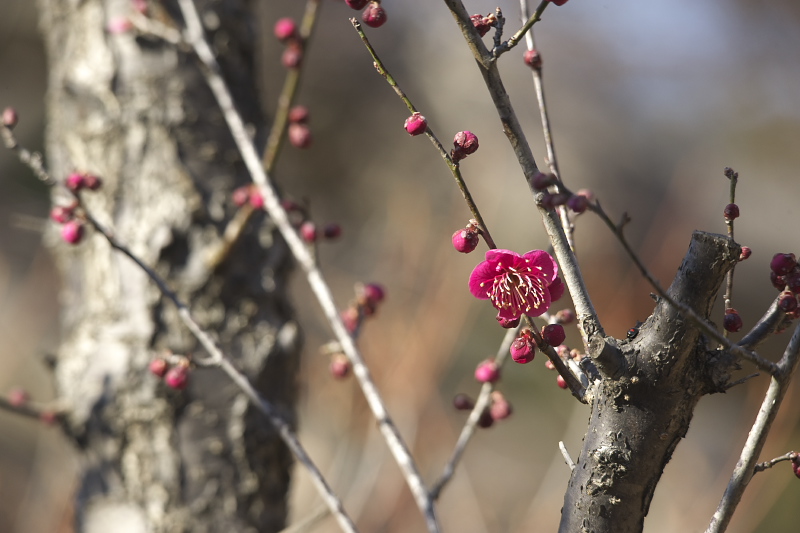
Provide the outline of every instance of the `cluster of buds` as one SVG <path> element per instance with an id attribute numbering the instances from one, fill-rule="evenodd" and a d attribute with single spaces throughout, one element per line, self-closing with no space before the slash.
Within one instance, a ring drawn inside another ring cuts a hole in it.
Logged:
<path id="1" fill-rule="evenodd" d="M 79 202 L 76 200 L 68 204 L 57 205 L 52 208 L 50 212 L 50 219 L 62 226 L 60 232 L 62 240 L 70 244 L 78 244 L 83 238 L 85 231 L 85 221 L 80 210 Z M 99 189 L 102 184 L 102 180 L 93 174 L 73 172 L 64 180 L 63 185 L 76 196 L 83 190 L 89 190 L 94 191 Z"/>
<path id="2" fill-rule="evenodd" d="M 362 19 L 364 23 L 371 27 L 376 28 L 382 26 L 387 20 L 387 15 L 381 4 L 380 0 L 345 0 L 345 3 L 351 8 L 356 10 L 365 9 L 362 13 Z"/>
<path id="3" fill-rule="evenodd" d="M 510 348 L 510 353 L 514 361 L 518 363 L 525 364 L 534 359 L 537 342 L 530 330 L 524 329 L 521 333 L 513 342 Z M 561 324 L 550 324 L 542 327 L 539 348 L 543 350 L 546 346 L 559 347 L 567 337 Z"/>
<path id="4" fill-rule="evenodd" d="M 457 162 L 465 158 L 476 151 L 479 146 L 478 138 L 475 134 L 469 131 L 461 131 L 456 134 L 454 138 L 454 147 L 450 155 L 454 162 Z"/>
<path id="5" fill-rule="evenodd" d="M 349 333 L 355 337 L 360 329 L 362 323 L 365 318 L 373 316 L 376 312 L 379 304 L 385 299 L 385 290 L 383 286 L 375 283 L 368 283 L 356 285 L 356 297 L 345 310 L 341 311 L 341 317 L 344 324 Z"/>
<path id="6" fill-rule="evenodd" d="M 469 253 L 475 250 L 479 243 L 481 231 L 476 219 L 471 219 L 465 228 L 457 230 L 452 237 L 452 243 L 456 251 L 463 253 Z"/>
<path id="7" fill-rule="evenodd" d="M 155 376 L 163 379 L 165 384 L 172 389 L 181 390 L 185 389 L 188 384 L 189 376 L 190 362 L 187 357 L 179 356 L 174 356 L 170 353 L 155 357 L 149 364 L 149 371 Z"/>
<path id="8" fill-rule="evenodd" d="M 83 220 L 78 215 L 78 203 L 74 202 L 67 205 L 57 205 L 52 208 L 50 212 L 50 219 L 61 225 L 61 239 L 69 244 L 78 244 L 83 238 L 85 230 Z"/>
<path id="9" fill-rule="evenodd" d="M 288 116 L 289 125 L 288 128 L 288 138 L 293 147 L 302 149 L 307 148 L 311 145 L 313 138 L 308 123 L 310 115 L 309 110 L 304 106 L 296 106 L 290 109 Z"/>
<path id="10" fill-rule="evenodd" d="M 541 200 L 542 207 L 549 210 L 553 209 L 559 206 L 566 205 L 573 213 L 578 214 L 584 213 L 594 199 L 594 193 L 587 189 L 582 189 L 574 194 L 569 194 L 562 192 L 546 192 L 549 188 L 558 184 L 559 182 L 558 178 L 552 173 L 543 173 L 537 171 L 531 179 L 531 184 L 536 191 L 546 191 Z"/>
<path id="11" fill-rule="evenodd" d="M 362 324 L 365 319 L 372 316 L 376 313 L 378 305 L 385 299 L 385 290 L 381 285 L 374 283 L 358 284 L 356 288 L 356 296 L 347 308 L 340 313 L 341 318 L 346 329 L 355 338 L 358 334 Z M 349 375 L 351 368 L 350 362 L 346 355 L 342 353 L 340 345 L 335 341 L 323 347 L 323 352 L 330 354 L 329 370 L 332 376 L 337 379 L 343 379 Z"/>
<path id="12" fill-rule="evenodd" d="M 288 69 L 296 69 L 301 65 L 304 54 L 304 42 L 301 36 L 296 22 L 290 17 L 280 18 L 275 24 L 274 29 L 274 35 L 279 41 L 285 45 L 281 60 L 284 67 Z"/>
<path id="13" fill-rule="evenodd" d="M 485 36 L 489 32 L 491 28 L 496 27 L 498 22 L 497 16 L 493 13 L 491 13 L 485 16 L 478 14 L 472 15 L 470 19 L 473 25 L 481 37 Z"/>
<path id="14" fill-rule="evenodd" d="M 341 234 L 341 226 L 337 223 L 329 223 L 320 228 L 313 222 L 307 220 L 302 223 L 299 228 L 299 232 L 302 239 L 309 244 L 316 242 L 319 238 L 323 238 L 327 240 L 337 239 Z"/>
<path id="15" fill-rule="evenodd" d="M 251 184 L 239 187 L 232 192 L 232 202 L 238 207 L 242 207 L 246 204 L 250 204 L 255 209 L 261 209 L 264 205 L 264 201 L 263 197 L 255 184 Z"/>
<path id="16" fill-rule="evenodd" d="M 282 207 L 286 210 L 292 224 L 298 231 L 302 239 L 307 243 L 312 244 L 316 242 L 321 238 L 328 240 L 334 240 L 341 236 L 342 230 L 340 225 L 334 222 L 328 223 L 321 227 L 309 219 L 307 210 L 297 203 L 291 200 L 283 200 L 281 203 Z"/>
<path id="17" fill-rule="evenodd" d="M 566 362 L 567 360 L 571 359 L 576 362 L 578 362 L 584 357 L 583 353 L 576 349 L 571 349 L 565 345 L 559 345 L 555 348 L 560 359 Z M 568 384 L 561 375 L 558 375 L 556 379 L 557 386 L 563 389 L 568 389 Z M 548 359 L 545 363 L 545 367 L 550 370 L 556 370 L 556 366 Z"/>
<path id="18" fill-rule="evenodd" d="M 770 263 L 770 281 L 776 289 L 782 291 L 778 301 L 778 305 L 787 315 L 790 320 L 800 318 L 800 305 L 798 305 L 798 297 L 800 297 L 800 266 L 797 261 L 795 255 L 791 253 L 776 253 Z"/>
<path id="19" fill-rule="evenodd" d="M 513 412 L 512 405 L 505 397 L 502 392 L 496 390 L 491 392 L 491 403 L 481 414 L 478 420 L 477 425 L 482 428 L 487 428 L 492 426 L 494 422 L 508 418 Z M 472 410 L 475 405 L 474 401 L 468 395 L 461 393 L 457 393 L 453 400 L 453 405 L 457 410 L 468 411 Z"/>

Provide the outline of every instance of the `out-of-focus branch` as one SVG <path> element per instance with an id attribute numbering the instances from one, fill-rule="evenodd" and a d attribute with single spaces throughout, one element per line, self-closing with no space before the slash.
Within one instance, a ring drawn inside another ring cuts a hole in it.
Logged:
<path id="1" fill-rule="evenodd" d="M 477 400 L 462 429 L 451 456 L 444 468 L 443 472 L 437 481 L 432 485 L 431 492 L 432 498 L 437 499 L 454 474 L 457 466 L 461 459 L 483 413 L 489 405 L 491 398 L 491 394 L 495 387 L 494 383 L 486 382 L 482 386 Z M 495 359 L 497 366 L 502 368 L 509 354 L 510 347 L 520 330 L 520 327 L 507 331 L 498 349 Z"/>
<path id="2" fill-rule="evenodd" d="M 385 407 L 364 360 L 340 317 L 330 289 L 309 250 L 292 226 L 286 212 L 281 205 L 276 191 L 264 168 L 246 129 L 243 121 L 236 109 L 230 92 L 221 75 L 220 68 L 203 33 L 202 23 L 192 0 L 178 0 L 186 25 L 186 38 L 202 64 L 201 70 L 221 110 L 245 164 L 264 201 L 264 207 L 289 247 L 299 265 L 304 272 L 311 288 L 333 330 L 335 336 L 350 361 L 356 378 L 381 432 L 403 475 L 426 522 L 429 532 L 440 531 L 432 498 L 423 482 L 414 459 Z"/>
<path id="3" fill-rule="evenodd" d="M 267 173 L 271 173 L 285 137 L 288 121 L 289 111 L 295 99 L 299 86 L 300 79 L 303 71 L 302 65 L 306 63 L 305 59 L 297 68 L 289 69 L 285 79 L 283 87 L 279 96 L 271 130 L 265 148 L 262 161 Z M 316 26 L 321 0 L 307 0 L 305 11 L 299 29 L 299 37 L 305 54 L 310 39 Z"/>
<path id="4" fill-rule="evenodd" d="M 795 371 L 800 360 L 800 324 L 798 324 L 790 341 L 779 363 L 777 372 L 773 375 L 768 389 L 754 424 L 750 431 L 747 439 L 728 485 L 720 503 L 709 524 L 706 533 L 720 533 L 725 531 L 740 501 L 745 490 L 756 470 L 756 463 L 788 388 L 792 376 Z"/>

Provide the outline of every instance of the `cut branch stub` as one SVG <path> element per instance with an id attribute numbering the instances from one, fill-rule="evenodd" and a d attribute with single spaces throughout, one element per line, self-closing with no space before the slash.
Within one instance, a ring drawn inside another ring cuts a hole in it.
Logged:
<path id="1" fill-rule="evenodd" d="M 594 391 L 590 423 L 581 453 L 571 477 L 562 512 L 560 532 L 591 531 L 598 533 L 625 533 L 640 532 L 656 486 L 665 467 L 681 438 L 685 436 L 696 405 L 700 397 L 714 389 L 706 379 L 709 362 L 705 345 L 696 326 L 665 301 L 660 300 L 653 313 L 641 328 L 638 336 L 632 341 L 617 341 L 625 364 L 621 364 L 611 339 L 592 342 L 592 359 L 604 367 L 605 379 L 597 383 Z M 725 236 L 695 232 L 689 249 L 668 292 L 672 298 L 691 307 L 704 318 L 708 317 L 726 273 L 737 261 L 741 248 Z"/>

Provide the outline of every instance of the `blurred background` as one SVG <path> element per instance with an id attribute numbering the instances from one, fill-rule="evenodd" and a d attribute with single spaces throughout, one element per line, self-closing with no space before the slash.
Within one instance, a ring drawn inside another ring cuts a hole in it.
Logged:
<path id="1" fill-rule="evenodd" d="M 574 0 L 561 7 L 550 6 L 534 34 L 544 60 L 545 87 L 563 179 L 572 189 L 591 188 L 614 219 L 626 211 L 632 219 L 626 233 L 657 279 L 668 286 L 696 229 L 725 233 L 722 214 L 729 192 L 724 166 L 739 171 L 737 241 L 754 249 L 752 257 L 737 267 L 733 302 L 748 329 L 776 295 L 768 280 L 768 261 L 775 252 L 800 252 L 796 218 L 800 187 L 800 4 L 794 1 Z M 484 249 L 465 256 L 452 250 L 449 237 L 470 218 L 446 166 L 425 138 L 410 138 L 401 128 L 408 111 L 380 77 L 347 19 L 357 14 L 337 0 L 325 0 L 318 31 L 309 51 L 299 102 L 310 108 L 314 145 L 305 152 L 287 148 L 274 175 L 286 194 L 309 203 L 315 221 L 340 223 L 345 230 L 338 242 L 320 244 L 322 266 L 342 307 L 351 299 L 356 281 L 376 281 L 387 287 L 388 297 L 375 318 L 366 323 L 360 344 L 386 400 L 428 483 L 439 477 L 466 416 L 450 406 L 455 393 L 477 394 L 473 367 L 496 350 L 503 335 L 490 305 L 472 299 L 465 283 Z M 389 69 L 444 143 L 465 128 L 478 134 L 481 148 L 461 165 L 463 173 L 498 245 L 521 252 L 548 246 L 540 220 L 471 56 L 444 3 L 427 0 L 384 0 L 389 23 L 367 33 Z M 541 354 L 531 364 L 507 366 L 500 387 L 515 408 L 513 417 L 477 434 L 439 504 L 444 530 L 461 532 L 556 531 L 569 472 L 556 446 L 560 440 L 577 456 L 589 411 L 556 386 Z M 300 436 L 364 532 L 420 531 L 424 525 L 353 380 L 334 381 L 319 347 L 330 339 L 328 330 L 302 276 L 293 282 L 294 304 L 306 338 L 301 375 Z M 43 242 L 49 201 L 46 191 L 8 151 L 0 149 L 0 393 L 22 385 L 39 401 L 54 401 L 51 381 L 43 361 L 58 343 L 58 280 Z M 645 523 L 646 533 L 703 531 L 722 494 L 768 383 L 762 376 L 726 393 L 702 399 L 688 434 L 665 471 Z M 0 412 L 0 532 L 69 532 L 76 457 L 58 431 Z M 37 150 L 42 146 L 46 68 L 32 1 L 4 0 L 0 28 L 0 107 L 15 105 L 21 117 L 17 132 L 22 144 Z M 577 219 L 577 249 L 589 290 L 607 333 L 620 337 L 653 309 L 650 291 L 610 234 L 593 216 Z M 786 463 L 755 477 L 728 531 L 733 532 L 797 532 L 800 484 Z M 519 48 L 502 57 L 500 70 L 540 167 L 545 155 L 531 78 Z M 301 16 L 302 1 L 273 0 L 264 8 L 263 87 L 267 109 L 273 108 L 282 83 L 281 45 L 271 39 L 272 25 L 281 16 Z M 764 449 L 763 461 L 800 447 L 800 384 L 794 385 Z M 300 522 L 323 506 L 301 468 L 297 470 L 291 501 L 293 522 Z M 519 25 L 517 2 L 471 2 L 469 12 L 486 14 L 501 6 L 511 30 Z M 760 352 L 777 360 L 790 334 L 777 335 Z M 315 531 L 338 531 L 333 519 L 322 517 Z M 578 332 L 572 326 L 566 343 L 579 348 Z M 570 306 L 565 297 L 554 308 Z"/>

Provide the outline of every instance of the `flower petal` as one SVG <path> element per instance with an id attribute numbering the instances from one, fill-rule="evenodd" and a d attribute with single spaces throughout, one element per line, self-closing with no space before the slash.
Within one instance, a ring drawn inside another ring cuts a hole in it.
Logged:
<path id="1" fill-rule="evenodd" d="M 488 261 L 483 261 L 476 266 L 470 276 L 469 281 L 469 287 L 470 291 L 476 298 L 483 299 L 489 299 L 489 293 L 492 287 L 493 281 L 496 274 L 495 265 Z"/>
<path id="2" fill-rule="evenodd" d="M 539 268 L 548 285 L 553 282 L 558 272 L 558 265 L 551 255 L 542 250 L 532 250 L 523 255 L 522 258 L 531 266 Z"/>
<path id="3" fill-rule="evenodd" d="M 550 284 L 549 289 L 551 299 L 552 303 L 558 301 L 563 295 L 565 288 L 564 284 L 560 277 L 556 276 L 552 283 Z"/>
<path id="4" fill-rule="evenodd" d="M 522 257 L 519 254 L 510 250 L 502 249 L 496 249 L 492 250 L 488 250 L 485 255 L 486 261 L 492 263 L 494 268 L 498 263 L 503 263 L 503 266 L 511 266 Z"/>

